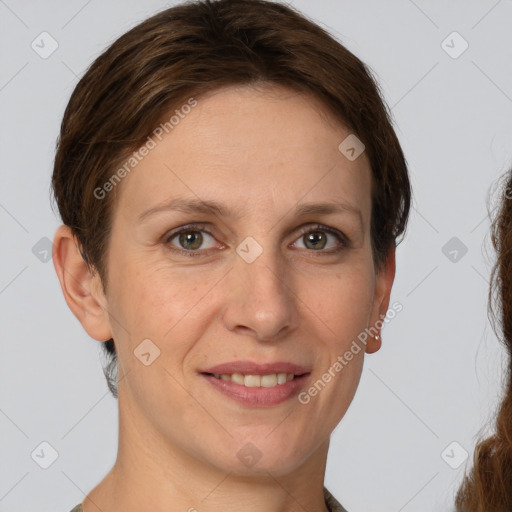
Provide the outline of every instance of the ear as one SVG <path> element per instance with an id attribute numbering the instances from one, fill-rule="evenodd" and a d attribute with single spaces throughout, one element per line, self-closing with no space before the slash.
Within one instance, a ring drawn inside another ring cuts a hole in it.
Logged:
<path id="1" fill-rule="evenodd" d="M 102 287 L 100 278 L 97 272 L 91 273 L 78 248 L 78 242 L 68 226 L 61 225 L 55 233 L 53 244 L 53 262 L 62 290 L 65 299 L 69 307 L 89 335 L 97 341 L 105 341 L 112 338 L 108 315 L 106 307 L 107 303 Z"/>
<path id="2" fill-rule="evenodd" d="M 370 320 L 370 329 L 374 330 L 377 322 L 385 317 L 389 306 L 391 291 L 395 275 L 395 247 L 393 246 L 388 253 L 385 261 L 377 274 L 375 292 L 372 312 Z M 370 354 L 379 350 L 382 343 L 381 338 L 377 339 L 369 335 L 366 347 L 366 352 Z M 380 337 L 380 328 L 378 331 Z"/>

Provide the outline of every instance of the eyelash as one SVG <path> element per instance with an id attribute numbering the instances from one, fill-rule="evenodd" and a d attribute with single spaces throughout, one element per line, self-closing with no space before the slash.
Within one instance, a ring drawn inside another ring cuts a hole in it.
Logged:
<path id="1" fill-rule="evenodd" d="M 339 246 L 333 249 L 315 251 L 305 249 L 317 256 L 337 254 L 343 250 L 350 247 L 350 241 L 348 237 L 341 232 L 331 227 L 320 224 L 316 224 L 316 225 L 302 229 L 297 239 L 309 233 L 315 233 L 319 231 L 328 233 L 337 237 L 340 242 Z M 178 249 L 169 245 L 171 240 L 178 235 L 185 232 L 204 232 L 215 238 L 206 228 L 206 224 L 190 224 L 181 227 L 165 236 L 164 242 L 170 251 L 176 254 L 183 255 L 190 257 L 194 257 L 207 255 L 210 249 L 205 250 L 189 251 L 182 249 Z"/>

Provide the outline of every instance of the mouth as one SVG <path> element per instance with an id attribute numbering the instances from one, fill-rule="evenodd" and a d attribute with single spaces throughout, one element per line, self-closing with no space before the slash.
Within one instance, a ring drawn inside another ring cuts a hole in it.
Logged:
<path id="1" fill-rule="evenodd" d="M 211 376 L 219 380 L 230 382 L 250 388 L 259 387 L 271 388 L 277 386 L 283 385 L 292 380 L 303 377 L 305 374 L 297 375 L 293 373 L 273 373 L 261 375 L 236 373 L 230 374 L 227 373 L 219 374 L 205 372 L 202 374 Z"/>
<path id="2" fill-rule="evenodd" d="M 214 366 L 198 373 L 216 390 L 225 396 L 246 406 L 255 407 L 261 407 L 277 405 L 297 395 L 304 386 L 311 372 L 309 368 L 286 362 L 257 364 L 249 361 L 237 361 Z"/>

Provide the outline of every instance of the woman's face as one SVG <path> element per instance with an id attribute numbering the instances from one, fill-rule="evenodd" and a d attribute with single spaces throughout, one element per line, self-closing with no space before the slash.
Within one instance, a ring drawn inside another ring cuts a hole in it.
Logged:
<path id="1" fill-rule="evenodd" d="M 348 362 L 345 355 L 360 334 L 386 313 L 394 271 L 394 255 L 380 274 L 375 274 L 370 240 L 371 172 L 365 152 L 352 162 L 337 147 L 351 132 L 330 118 L 318 101 L 281 88 L 229 87 L 197 99 L 197 103 L 149 152 L 119 185 L 108 256 L 108 283 L 105 321 L 115 341 L 119 360 L 119 397 L 121 436 L 143 439 L 174 456 L 186 455 L 227 472 L 250 473 L 271 471 L 275 475 L 288 473 L 327 447 L 329 435 L 346 412 L 360 380 L 364 354 L 379 349 L 379 342 L 371 338 Z M 215 203 L 221 210 L 209 207 L 193 210 L 202 203 Z M 291 372 L 298 376 L 283 382 Z M 343 359 L 342 369 L 334 365 Z"/>

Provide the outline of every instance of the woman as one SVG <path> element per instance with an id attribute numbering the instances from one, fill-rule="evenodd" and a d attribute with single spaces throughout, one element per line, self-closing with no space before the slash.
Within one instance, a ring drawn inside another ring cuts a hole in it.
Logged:
<path id="1" fill-rule="evenodd" d="M 344 510 L 323 485 L 330 435 L 349 407 L 361 376 L 364 354 L 377 351 L 395 272 L 395 247 L 406 226 L 410 202 L 410 186 L 405 159 L 376 85 L 366 66 L 322 29 L 285 5 L 258 0 L 219 0 L 183 4 L 161 12 L 124 34 L 93 63 L 74 91 L 64 114 L 54 167 L 53 188 L 63 223 L 54 237 L 54 263 L 66 301 L 89 335 L 103 343 L 112 360 L 106 371 L 109 386 L 119 403 L 119 444 L 116 465 L 75 510 L 91 511 L 152 510 L 227 511 Z"/>
<path id="2" fill-rule="evenodd" d="M 478 443 L 475 449 L 472 471 L 465 478 L 458 492 L 456 502 L 458 512 L 509 512 L 512 508 L 512 334 L 512 170 L 503 179 L 499 206 L 492 221 L 491 238 L 497 257 L 491 276 L 491 285 L 489 295 L 489 305 L 495 325 L 501 332 L 501 337 L 508 354 L 508 367 L 505 392 L 498 410 L 495 422 L 495 433 Z"/>

